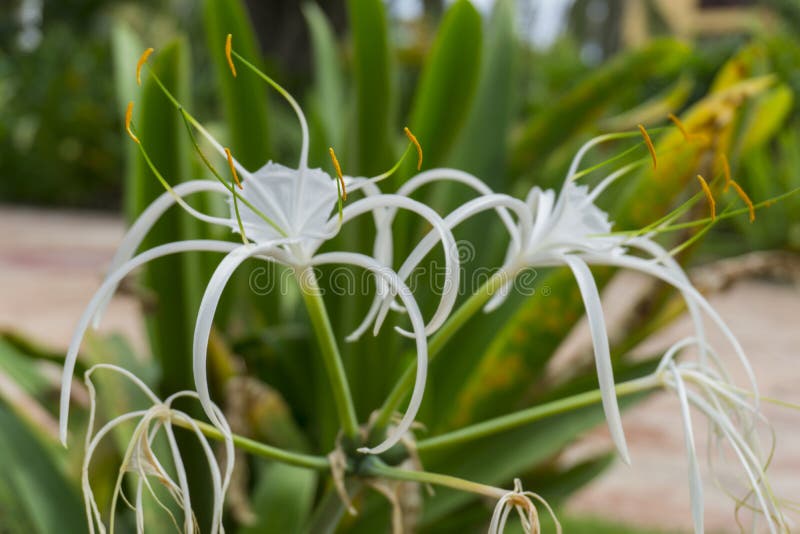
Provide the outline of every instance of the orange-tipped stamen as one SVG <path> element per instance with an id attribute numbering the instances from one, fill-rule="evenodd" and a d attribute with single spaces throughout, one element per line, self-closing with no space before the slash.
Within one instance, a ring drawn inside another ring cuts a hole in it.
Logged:
<path id="1" fill-rule="evenodd" d="M 224 148 L 230 170 L 233 177 L 234 181 L 239 188 L 239 189 L 243 189 L 242 185 L 239 180 L 233 161 L 232 155 L 228 147 Z"/>
<path id="2" fill-rule="evenodd" d="M 716 203 L 710 188 L 705 180 L 702 176 L 698 174 L 697 178 L 704 192 L 708 202 L 710 209 L 712 222 L 716 219 Z"/>
<path id="3" fill-rule="evenodd" d="M 657 166 L 657 160 L 655 148 L 649 135 L 647 131 L 643 125 L 639 123 L 638 127 L 641 134 L 650 153 L 653 163 L 654 170 Z"/>
<path id="4" fill-rule="evenodd" d="M 729 163 L 727 156 L 723 153 L 720 157 L 722 163 L 725 181 L 723 191 L 727 191 L 731 184 L 733 180 L 732 181 Z"/>
<path id="5" fill-rule="evenodd" d="M 228 64 L 233 75 L 235 77 L 237 76 L 237 72 L 235 66 L 233 62 L 231 53 L 232 51 L 232 34 L 228 34 L 226 38 L 225 49 L 225 53 Z"/>
<path id="6" fill-rule="evenodd" d="M 690 137 L 688 132 L 682 122 L 677 116 L 672 113 L 668 113 L 668 119 L 673 122 L 683 135 L 685 140 L 688 141 Z"/>
<path id="7" fill-rule="evenodd" d="M 743 201 L 747 205 L 749 212 L 749 221 L 752 223 L 755 219 L 755 209 L 754 205 L 749 197 L 736 181 L 730 180 L 728 185 L 732 186 L 738 195 Z"/>
<path id="8" fill-rule="evenodd" d="M 336 156 L 333 148 L 329 146 L 329 153 L 339 181 L 341 187 L 342 195 L 342 200 L 347 200 L 347 194 L 344 180 L 343 175 L 340 164 Z"/>
<path id="9" fill-rule="evenodd" d="M 140 57 L 137 63 L 136 74 L 137 84 L 141 86 L 141 71 L 143 66 L 146 62 L 149 57 L 153 52 L 154 48 L 150 47 L 145 50 Z"/>
<path id="10" fill-rule="evenodd" d="M 140 143 L 139 139 L 133 134 L 131 127 L 131 123 L 134 103 L 131 100 L 128 104 L 125 116 L 125 126 L 127 134 L 131 137 L 132 140 L 138 144 Z"/>
<path id="11" fill-rule="evenodd" d="M 417 168 L 418 172 L 421 168 L 423 160 L 423 153 L 422 148 L 416 136 L 412 133 L 408 127 L 404 127 L 404 132 L 410 141 L 415 147 L 417 151 L 418 159 Z"/>

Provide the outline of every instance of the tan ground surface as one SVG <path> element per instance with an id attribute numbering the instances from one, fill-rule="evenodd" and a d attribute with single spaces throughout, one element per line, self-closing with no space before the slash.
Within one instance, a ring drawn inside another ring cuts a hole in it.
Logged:
<path id="1" fill-rule="evenodd" d="M 0 328 L 13 327 L 55 347 L 66 347 L 81 311 L 98 285 L 123 231 L 120 219 L 104 216 L 24 210 L 1 207 L 0 218 Z M 618 463 L 596 481 L 573 497 L 568 506 L 573 512 L 623 520 L 636 525 L 684 530 L 691 528 L 683 439 L 676 401 L 668 396 L 655 396 L 626 414 L 624 420 L 633 462 L 631 468 Z M 712 298 L 712 303 L 736 333 L 753 361 L 763 394 L 800 404 L 800 359 L 797 348 L 800 343 L 800 291 L 792 287 L 757 281 L 745 281 Z M 779 444 L 772 469 L 772 480 L 778 494 L 794 499 L 800 498 L 800 414 L 766 405 L 765 410 L 774 425 Z M 122 331 L 132 339 L 142 340 L 143 330 L 132 302 L 120 297 L 111 305 L 103 326 L 106 331 Z M 736 532 L 732 503 L 707 481 L 706 490 L 708 531 Z M 569 453 L 576 458 L 590 451 L 608 448 L 609 441 L 603 429 L 596 430 Z M 690 332 L 688 322 L 682 321 L 648 342 L 650 350 L 662 347 Z M 629 284 L 618 284 L 607 302 L 622 301 Z M 698 442 L 704 441 L 703 425 L 697 423 Z M 722 344 L 715 331 L 711 341 Z M 580 344 L 580 334 L 576 336 L 576 346 Z M 628 280 L 635 286 L 635 277 Z"/>

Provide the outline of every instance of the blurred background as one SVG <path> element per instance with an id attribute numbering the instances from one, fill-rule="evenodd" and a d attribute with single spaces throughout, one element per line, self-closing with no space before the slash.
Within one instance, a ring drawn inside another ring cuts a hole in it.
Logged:
<path id="1" fill-rule="evenodd" d="M 391 0 L 384 2 L 390 76 L 364 74 L 353 35 L 352 2 L 319 0 L 314 9 L 295 1 L 249 0 L 241 3 L 252 30 L 254 50 L 265 69 L 304 104 L 313 128 L 312 163 L 327 166 L 327 145 L 341 147 L 346 173 L 374 173 L 393 159 L 404 124 L 425 123 L 424 112 L 447 125 L 416 128 L 432 162 L 457 166 L 483 176 L 498 190 L 521 195 L 533 184 L 557 185 L 578 145 L 599 132 L 668 125 L 665 116 L 700 109 L 719 122 L 724 113 L 736 113 L 734 124 L 721 135 L 735 177 L 757 202 L 800 186 L 800 0 L 474 0 L 472 5 L 481 18 L 475 35 L 461 33 L 461 62 L 451 62 L 451 83 L 472 89 L 452 96 L 465 105 L 463 113 L 423 104 L 418 87 L 432 87 L 428 70 L 454 2 L 438 0 Z M 0 406 L 7 429 L 13 413 L 45 435 L 52 431 L 54 386 L 58 363 L 75 322 L 95 288 L 127 224 L 147 196 L 131 176 L 140 173 L 123 128 L 125 105 L 136 93 L 132 67 L 144 46 L 180 51 L 179 70 L 189 82 L 181 90 L 193 113 L 238 147 L 243 162 L 254 168 L 270 159 L 293 162 L 300 141 L 292 116 L 276 95 L 263 91 L 269 125 L 250 123 L 251 144 L 237 133 L 235 104 L 220 78 L 221 28 L 213 28 L 213 3 L 188 0 L 0 0 L 0 365 Z M 766 394 L 799 402 L 796 318 L 800 316 L 800 202 L 794 197 L 759 213 L 755 225 L 742 218 L 718 224 L 684 262 L 752 355 Z M 653 398 L 631 409 L 625 417 L 635 469 L 610 463 L 605 431 L 582 429 L 546 458 L 579 466 L 568 483 L 553 490 L 576 532 L 685 532 L 691 527 L 680 424 L 671 401 Z M 641 296 L 653 292 L 647 282 L 629 275 L 606 287 L 606 302 L 620 329 L 619 347 L 637 346 L 638 355 L 652 354 L 690 327 L 680 318 L 646 320 L 648 306 L 666 301 Z M 131 354 L 155 354 L 153 327 L 141 318 L 148 305 L 147 288 L 131 287 L 113 304 L 103 331 L 122 333 Z M 0 458 L 1 469 L 18 485 L 0 490 L 0 532 L 49 531 L 41 511 L 21 512 L 15 488 L 26 488 L 25 499 L 34 499 L 36 474 L 17 472 Z M 773 467 L 776 486 L 788 496 L 800 496 L 800 439 L 791 412 L 769 412 L 781 439 Z M 558 352 L 546 370 L 554 376 L 586 353 L 586 334 L 575 318 L 553 335 Z M 709 495 L 707 521 L 711 532 L 736 532 L 730 499 Z M 775 77 L 769 89 L 751 94 L 745 88 L 723 103 L 708 96 L 766 74 Z M 388 92 L 369 113 L 363 111 L 363 90 L 372 81 Z M 53 454 L 74 494 L 74 460 Z M 231 339 L 246 331 L 245 321 L 230 320 Z M 19 444 L 0 440 L 0 450 L 19 455 Z M 363 126 L 364 117 L 381 122 L 376 135 Z M 554 477 L 544 459 L 532 473 Z M 246 355 L 248 345 L 239 336 L 230 345 Z M 35 374 L 22 368 L 36 359 Z M 619 222 L 637 223 L 634 212 Z M 614 191 L 610 205 L 625 196 Z M 442 207 L 454 201 L 439 195 Z M 267 114 L 256 108 L 253 121 Z M 700 162 L 713 172 L 717 163 Z"/>

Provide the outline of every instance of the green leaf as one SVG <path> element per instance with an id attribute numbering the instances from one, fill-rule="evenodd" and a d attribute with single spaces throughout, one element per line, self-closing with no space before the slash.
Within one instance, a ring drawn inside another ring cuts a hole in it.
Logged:
<path id="1" fill-rule="evenodd" d="M 425 155 L 423 163 L 424 168 L 435 167 L 443 162 L 471 110 L 481 66 L 482 40 L 482 18 L 469 0 L 458 0 L 448 10 L 440 26 L 433 46 L 425 64 L 415 95 L 410 122 L 410 126 L 423 148 Z M 413 169 L 416 164 L 415 158 L 410 158 L 406 166 Z"/>
<path id="2" fill-rule="evenodd" d="M 303 12 L 307 21 L 311 38 L 311 44 L 314 62 L 314 87 L 310 97 L 314 111 L 319 123 L 319 147 L 339 147 L 342 143 L 345 121 L 345 89 L 338 44 L 332 27 L 324 13 L 316 3 L 308 2 L 303 5 Z"/>
<path id="3" fill-rule="evenodd" d="M 356 121 L 356 142 L 354 148 L 354 160 L 357 164 L 356 171 L 361 174 L 368 175 L 377 174 L 384 171 L 391 154 L 390 132 L 394 95 L 391 82 L 392 76 L 388 38 L 388 25 L 383 0 L 348 0 L 347 4 L 351 34 L 353 76 L 355 81 Z"/>
<path id="4" fill-rule="evenodd" d="M 210 52 L 218 89 L 222 98 L 224 114 L 228 128 L 230 148 L 234 156 L 248 169 L 257 170 L 269 160 L 271 155 L 270 146 L 269 116 L 267 106 L 267 88 L 263 81 L 247 68 L 237 68 L 237 77 L 233 76 L 224 53 L 226 36 L 231 33 L 234 50 L 258 66 L 260 62 L 257 42 L 243 2 L 239 0 L 205 0 L 203 6 L 203 21 L 207 46 Z"/>
<path id="5" fill-rule="evenodd" d="M 452 156 L 449 160 L 455 168 L 463 169 L 480 177 L 491 187 L 498 190 L 504 190 L 504 168 L 508 137 L 514 106 L 514 92 L 516 77 L 516 43 L 514 33 L 514 3 L 509 0 L 501 0 L 496 5 L 488 30 L 479 83 L 472 107 L 458 141 L 454 147 Z"/>
<path id="6" fill-rule="evenodd" d="M 584 78 L 570 91 L 549 106 L 527 124 L 512 150 L 511 170 L 515 175 L 529 172 L 539 163 L 576 133 L 593 124 L 601 115 L 608 105 L 617 99 L 626 89 L 635 87 L 653 77 L 666 75 L 680 68 L 690 54 L 687 46 L 673 40 L 655 40 L 641 49 L 619 55 Z"/>
<path id="7" fill-rule="evenodd" d="M 311 511 L 317 484 L 317 473 L 311 470 L 290 466 L 276 462 L 259 462 L 258 479 L 253 496 L 253 509 L 258 515 L 254 523 L 240 530 L 243 534 L 262 534 L 300 532 Z"/>
<path id="8" fill-rule="evenodd" d="M 47 446 L 10 412 L 4 404 L 0 403 L 0 458 L 0 476 L 4 482 L 1 486 L 11 491 L 0 491 L 0 516 L 3 520 L 3 526 L 11 529 L 15 525 L 22 528 L 16 532 L 29 532 L 45 534 L 56 532 L 87 532 L 87 527 L 83 504 L 76 486 L 67 480 L 59 467 L 54 449 Z"/>
<path id="9" fill-rule="evenodd" d="M 792 109 L 794 98 L 792 90 L 786 85 L 780 85 L 754 101 L 746 117 L 747 125 L 740 140 L 740 153 L 744 155 L 751 150 L 767 142 L 777 134 Z"/>

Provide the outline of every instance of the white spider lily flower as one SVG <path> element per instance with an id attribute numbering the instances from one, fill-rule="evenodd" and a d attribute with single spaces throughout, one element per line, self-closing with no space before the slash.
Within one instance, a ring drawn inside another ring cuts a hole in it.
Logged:
<path id="1" fill-rule="evenodd" d="M 695 533 L 704 533 L 704 511 L 703 488 L 698 462 L 690 411 L 692 406 L 708 420 L 709 428 L 708 458 L 714 471 L 713 459 L 729 463 L 723 456 L 725 445 L 739 463 L 745 476 L 742 482 L 745 494 L 739 498 L 740 488 L 726 490 L 737 502 L 737 513 L 741 506 L 763 516 L 770 533 L 789 533 L 789 525 L 771 488 L 766 471 L 768 460 L 762 455 L 757 425 L 769 423 L 747 396 L 755 394 L 736 387 L 730 380 L 724 365 L 714 350 L 708 346 L 703 347 L 705 354 L 710 355 L 710 361 L 687 361 L 676 363 L 676 356 L 682 351 L 690 347 L 701 348 L 702 342 L 695 338 L 688 338 L 675 344 L 666 352 L 654 374 L 666 389 L 675 393 L 680 403 L 689 469 L 689 479 L 691 506 Z"/>
<path id="2" fill-rule="evenodd" d="M 374 184 L 390 173 L 371 178 L 340 177 L 346 190 L 353 192 L 367 188 L 371 194 L 348 205 L 337 215 L 340 184 L 323 170 L 308 168 L 309 139 L 306 117 L 294 98 L 268 79 L 286 99 L 295 111 L 302 130 L 302 144 L 298 168 L 294 169 L 270 162 L 254 173 L 249 172 L 198 122 L 182 109 L 166 88 L 162 88 L 191 124 L 197 128 L 219 154 L 227 158 L 233 175 L 241 189 L 206 180 L 192 181 L 172 187 L 146 208 L 127 234 L 113 260 L 109 274 L 80 319 L 66 357 L 62 382 L 60 416 L 60 436 L 62 443 L 66 443 L 71 378 L 84 333 L 89 324 L 98 325 L 103 309 L 124 276 L 137 267 L 155 258 L 172 253 L 192 251 L 211 251 L 227 253 L 210 280 L 200 306 L 194 337 L 193 365 L 196 387 L 207 415 L 212 422 L 217 421 L 209 394 L 205 364 L 209 330 L 223 288 L 238 266 L 248 258 L 257 257 L 293 268 L 296 273 L 305 273 L 309 267 L 320 264 L 315 254 L 323 244 L 338 233 L 342 225 L 363 214 L 373 214 L 377 223 L 382 212 L 388 209 L 404 209 L 421 216 L 434 228 L 444 249 L 446 268 L 446 287 L 432 320 L 435 326 L 443 321 L 455 302 L 459 284 L 458 251 L 451 231 L 436 212 L 424 204 L 400 194 L 381 194 Z M 160 246 L 133 257 L 148 232 L 166 210 L 176 203 L 193 216 L 207 223 L 229 227 L 234 232 L 243 233 L 244 244 L 203 240 L 178 242 Z M 418 376 L 411 402 L 401 425 L 385 442 L 368 451 L 380 452 L 394 445 L 408 428 L 416 415 L 423 392 L 427 355 L 425 342 L 426 328 L 418 328 L 422 315 L 415 303 L 408 308 L 411 295 L 398 279 L 388 284 L 384 267 L 379 274 L 372 264 L 370 269 L 378 275 L 379 289 L 392 287 L 394 296 L 403 291 L 409 315 L 418 314 L 411 320 L 418 349 Z M 201 191 L 222 194 L 230 204 L 230 217 L 215 217 L 199 212 L 186 203 L 183 197 Z M 129 127 L 129 134 L 139 144 Z"/>
<path id="3" fill-rule="evenodd" d="M 513 491 L 507 493 L 500 498 L 495 506 L 487 534 L 502 534 L 505 530 L 506 523 L 511 512 L 516 510 L 523 528 L 523 532 L 527 534 L 539 534 L 541 530 L 537 508 L 533 501 L 537 501 L 545 507 L 552 518 L 558 534 L 562 532 L 561 526 L 552 508 L 543 498 L 534 492 L 524 491 L 520 480 L 515 478 Z"/>
<path id="4" fill-rule="evenodd" d="M 183 511 L 183 531 L 189 533 L 199 530 L 192 508 L 188 485 L 188 475 L 175 438 L 173 423 L 184 427 L 196 437 L 205 455 L 211 476 L 213 501 L 211 533 L 224 533 L 222 521 L 224 498 L 229 486 L 234 464 L 234 446 L 229 428 L 219 407 L 213 406 L 216 417 L 224 431 L 225 464 L 221 467 L 208 440 L 192 417 L 171 406 L 179 398 L 198 398 L 197 393 L 184 391 L 172 395 L 162 401 L 134 374 L 115 365 L 98 364 L 86 371 L 84 379 L 90 395 L 90 414 L 85 444 L 85 455 L 82 469 L 81 482 L 90 534 L 98 531 L 104 534 L 107 529 L 93 492 L 89 474 L 92 459 L 100 443 L 112 430 L 128 422 L 137 421 L 128 446 L 124 454 L 112 495 L 108 528 L 113 533 L 115 529 L 116 509 L 120 498 L 135 511 L 137 532 L 144 532 L 144 489 L 170 518 L 178 531 L 182 530 L 177 520 L 167 504 L 160 500 L 150 481 L 155 480 L 165 488 L 177 507 Z M 152 404 L 150 408 L 120 415 L 112 419 L 98 430 L 94 429 L 97 412 L 96 389 L 91 376 L 98 370 L 113 371 L 123 376 L 136 386 Z M 159 436 L 165 437 L 170 456 L 167 462 L 172 464 L 171 470 L 158 458 L 153 446 Z M 136 478 L 136 494 L 133 504 L 124 496 L 122 487 L 128 474 Z"/>

